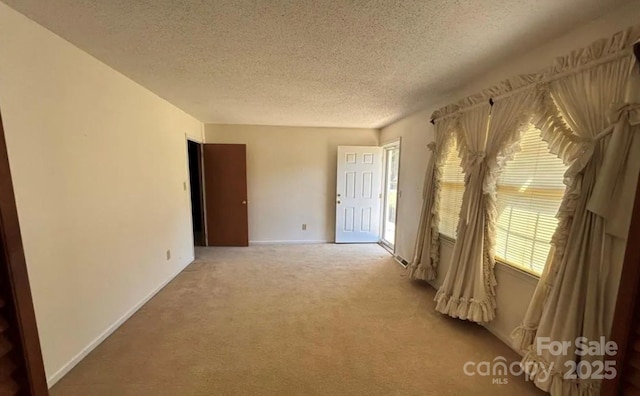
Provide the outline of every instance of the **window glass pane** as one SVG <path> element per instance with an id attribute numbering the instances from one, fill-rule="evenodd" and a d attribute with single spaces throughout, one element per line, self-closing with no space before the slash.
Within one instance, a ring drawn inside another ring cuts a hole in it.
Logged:
<path id="1" fill-rule="evenodd" d="M 385 163 L 384 208 L 383 231 L 382 241 L 392 248 L 395 242 L 396 216 L 397 202 L 398 173 L 399 167 L 399 145 L 395 145 L 385 149 Z"/>
<path id="2" fill-rule="evenodd" d="M 462 202 L 462 197 L 464 190 L 464 175 L 460 164 L 460 160 L 456 143 L 454 139 L 446 159 L 442 174 L 441 187 L 440 206 L 439 211 L 440 215 L 439 228 L 440 233 L 452 238 L 456 238 L 456 232 L 459 215 Z"/>
<path id="3" fill-rule="evenodd" d="M 561 160 L 549 152 L 547 143 L 542 140 L 538 129 L 531 124 L 524 134 L 520 143 L 521 149 L 511 161 L 507 163 L 498 181 L 497 200 L 498 213 L 496 249 L 497 258 L 515 266 L 540 274 L 544 267 L 550 247 L 550 240 L 557 226 L 556 216 L 564 191 L 563 177 L 566 167 Z"/>

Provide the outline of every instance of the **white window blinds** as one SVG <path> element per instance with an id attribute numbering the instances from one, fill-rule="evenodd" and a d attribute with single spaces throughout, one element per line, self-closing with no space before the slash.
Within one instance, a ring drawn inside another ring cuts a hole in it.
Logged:
<path id="1" fill-rule="evenodd" d="M 460 165 L 460 160 L 458 153 L 457 145 L 455 139 L 450 146 L 450 150 L 447 155 L 442 174 L 441 186 L 440 207 L 439 212 L 440 216 L 439 227 L 439 232 L 444 235 L 452 238 L 456 238 L 456 232 L 464 189 L 464 174 Z"/>
<path id="2" fill-rule="evenodd" d="M 543 270 L 550 247 L 550 241 L 557 225 L 556 216 L 564 191 L 563 177 L 566 167 L 561 160 L 549 152 L 547 143 L 542 140 L 538 129 L 531 124 L 520 141 L 521 149 L 510 162 L 506 164 L 498 182 L 497 199 L 498 214 L 496 249 L 497 258 L 507 263 L 538 274 Z"/>

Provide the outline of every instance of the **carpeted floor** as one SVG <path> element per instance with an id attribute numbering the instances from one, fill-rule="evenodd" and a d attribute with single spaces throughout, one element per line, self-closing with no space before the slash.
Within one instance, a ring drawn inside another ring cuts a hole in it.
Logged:
<path id="1" fill-rule="evenodd" d="M 261 246 L 242 248 L 204 248 L 197 251 L 198 259 L 58 383 L 51 391 L 52 396 L 79 395 L 137 396 L 142 395 L 495 395 L 542 395 L 533 385 L 520 377 L 466 376 L 462 370 L 466 361 L 490 361 L 501 355 L 511 362 L 519 357 L 480 326 L 438 315 L 433 308 L 434 291 L 429 286 L 408 281 L 403 269 L 378 245 L 328 245 Z M 493 377 L 500 381 L 508 384 L 492 384 Z"/>

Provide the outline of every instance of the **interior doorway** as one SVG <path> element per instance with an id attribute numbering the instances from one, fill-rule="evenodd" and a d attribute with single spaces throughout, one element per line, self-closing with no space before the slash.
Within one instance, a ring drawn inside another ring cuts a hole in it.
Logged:
<path id="1" fill-rule="evenodd" d="M 187 139 L 190 186 L 193 232 L 194 246 L 205 246 L 206 239 L 205 230 L 205 220 L 203 190 L 202 157 L 202 145 L 198 143 Z"/>
<path id="2" fill-rule="evenodd" d="M 382 230 L 380 239 L 381 243 L 393 251 L 395 246 L 396 226 L 398 199 L 398 183 L 400 155 L 400 141 L 396 140 L 383 146 L 384 156 L 383 210 Z"/>

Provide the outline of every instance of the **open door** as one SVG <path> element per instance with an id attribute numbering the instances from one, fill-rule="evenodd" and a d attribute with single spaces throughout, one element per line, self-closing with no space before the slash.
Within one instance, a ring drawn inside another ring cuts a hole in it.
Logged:
<path id="1" fill-rule="evenodd" d="M 381 196 L 381 183 L 383 148 L 374 146 L 339 146 L 337 165 L 336 230 L 335 239 L 336 243 L 378 243 L 380 234 Z"/>
<path id="2" fill-rule="evenodd" d="M 247 196 L 246 155 L 246 145 L 240 144 L 204 144 L 203 149 L 203 167 L 205 186 L 205 206 L 207 246 L 248 246 L 248 219 Z"/>
<path id="3" fill-rule="evenodd" d="M 13 395 L 46 396 L 48 391 L 29 283 L 14 195 L 1 116 L 0 118 L 0 395 Z"/>

